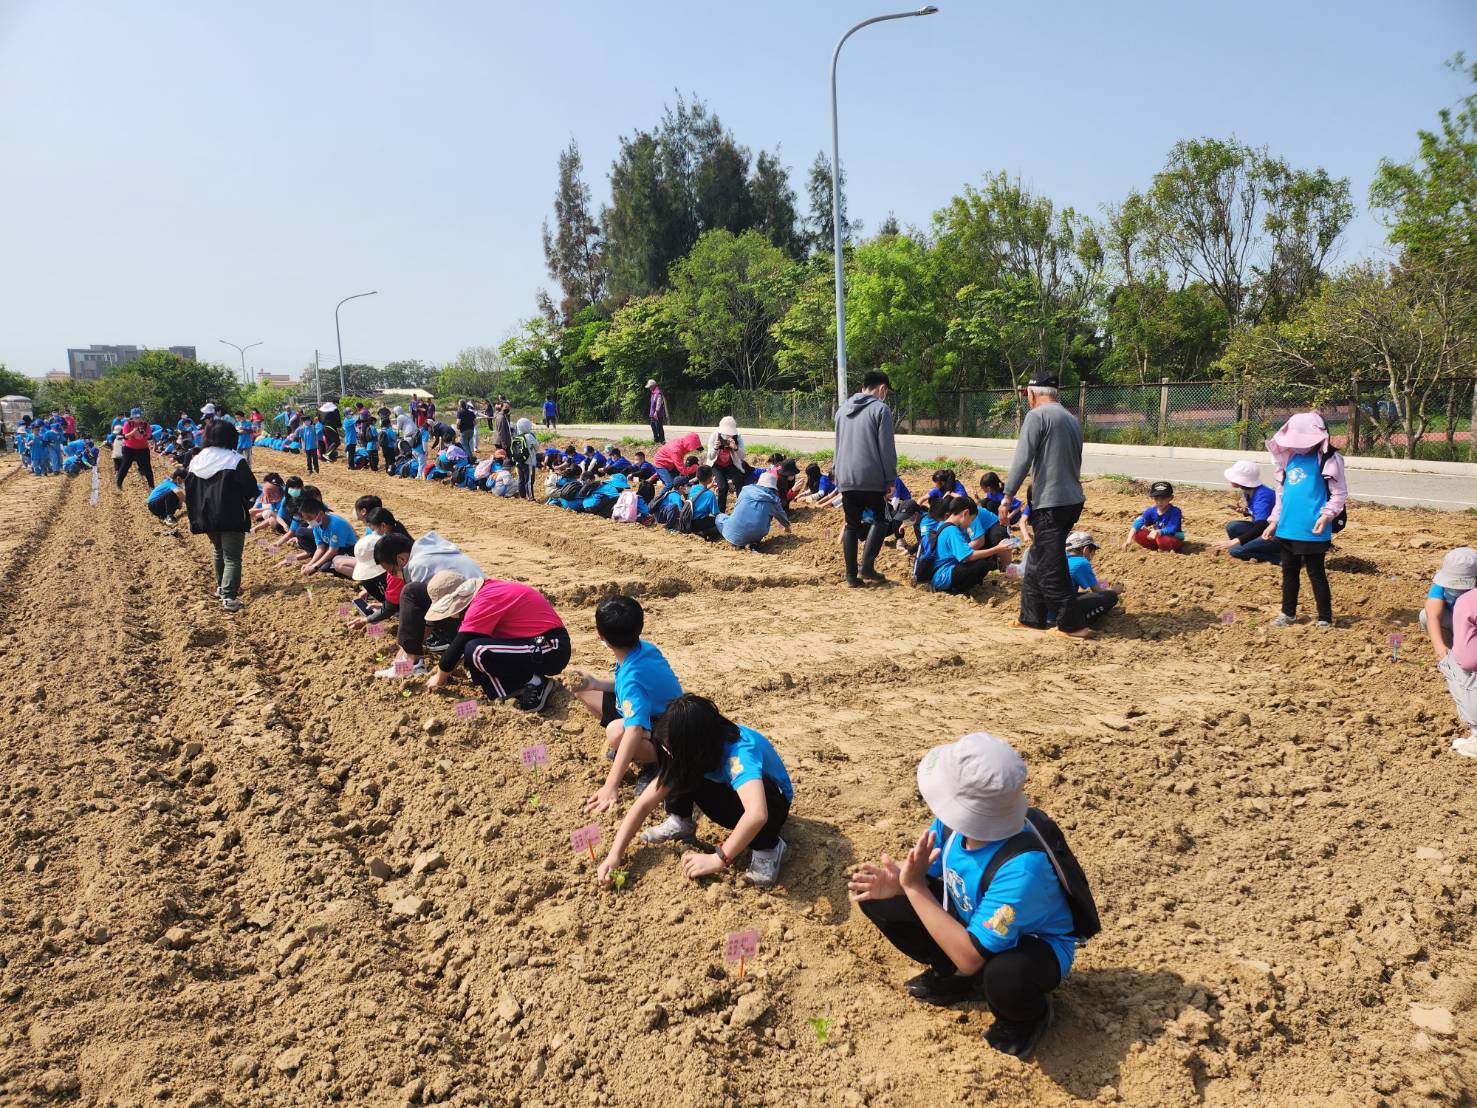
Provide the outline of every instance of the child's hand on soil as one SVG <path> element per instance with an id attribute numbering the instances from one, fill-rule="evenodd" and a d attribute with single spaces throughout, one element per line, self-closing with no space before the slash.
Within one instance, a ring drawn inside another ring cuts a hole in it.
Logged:
<path id="1" fill-rule="evenodd" d="M 612 852 L 602 860 L 597 868 L 595 876 L 598 884 L 608 886 L 611 882 L 611 873 L 619 866 L 620 858 Z"/>
<path id="2" fill-rule="evenodd" d="M 914 889 L 926 887 L 927 873 L 930 863 L 939 856 L 939 851 L 934 847 L 935 833 L 931 830 L 924 833 L 908 854 L 900 866 L 898 880 L 903 889 Z"/>
<path id="3" fill-rule="evenodd" d="M 682 854 L 681 863 L 685 874 L 690 880 L 715 875 L 723 869 L 723 863 L 716 853 L 704 852 L 690 852 Z"/>
<path id="4" fill-rule="evenodd" d="M 603 786 L 593 794 L 586 803 L 583 810 L 587 814 L 595 812 L 603 812 L 609 810 L 616 802 L 616 790 L 608 786 Z"/>
<path id="5" fill-rule="evenodd" d="M 897 863 L 884 852 L 880 864 L 864 863 L 851 876 L 848 883 L 848 889 L 853 900 L 882 900 L 901 895 L 902 890 Z"/>
<path id="6" fill-rule="evenodd" d="M 572 692 L 579 692 L 585 690 L 590 686 L 591 676 L 588 672 L 581 670 L 576 671 L 567 678 L 565 683 L 568 689 Z"/>
<path id="7" fill-rule="evenodd" d="M 427 690 L 441 690 L 445 688 L 449 682 L 450 674 L 438 668 L 435 669 L 427 680 L 425 686 Z"/>
<path id="8" fill-rule="evenodd" d="M 359 630 L 367 626 L 368 622 L 367 618 L 362 616 L 356 616 L 348 621 L 346 625 L 350 630 Z"/>

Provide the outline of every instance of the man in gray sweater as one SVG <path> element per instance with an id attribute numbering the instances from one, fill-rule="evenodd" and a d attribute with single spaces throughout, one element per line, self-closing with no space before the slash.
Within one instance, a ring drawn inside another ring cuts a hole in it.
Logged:
<path id="1" fill-rule="evenodd" d="M 836 411 L 836 441 L 832 473 L 840 494 L 845 518 L 842 541 L 848 587 L 863 587 L 863 578 L 884 583 L 886 578 L 875 569 L 875 561 L 886 534 L 886 497 L 898 474 L 892 412 L 884 401 L 891 385 L 886 373 L 874 370 L 864 374 L 862 389 Z M 863 517 L 869 509 L 873 515 L 858 570 L 858 541 L 864 528 Z"/>
<path id="2" fill-rule="evenodd" d="M 1057 613 L 1057 632 L 1075 638 L 1092 638 L 1076 600 L 1076 589 L 1070 577 L 1064 542 L 1079 520 L 1086 498 L 1081 484 L 1082 434 L 1078 420 L 1058 402 L 1058 378 L 1048 374 L 1035 374 L 1024 389 L 1030 409 L 1023 422 L 1001 502 L 1008 504 L 1029 473 L 1032 477 L 1030 522 L 1033 538 L 1021 594 L 1019 626 L 1045 631 L 1049 612 Z"/>

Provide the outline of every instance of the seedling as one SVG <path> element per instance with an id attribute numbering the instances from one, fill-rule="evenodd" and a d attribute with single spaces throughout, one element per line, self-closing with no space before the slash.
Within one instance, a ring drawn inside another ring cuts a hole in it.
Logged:
<path id="1" fill-rule="evenodd" d="M 540 798 L 539 794 L 535 793 L 530 795 L 529 800 L 530 809 L 536 811 L 540 806 Z"/>
<path id="2" fill-rule="evenodd" d="M 724 950 L 725 961 L 730 963 L 737 961 L 739 966 L 738 974 L 741 981 L 745 975 L 745 960 L 756 956 L 759 938 L 759 932 L 753 929 L 730 933 L 726 935 Z"/>
<path id="3" fill-rule="evenodd" d="M 616 869 L 611 872 L 611 884 L 618 893 L 622 891 L 629 877 L 629 872 L 624 869 Z"/>
<path id="4" fill-rule="evenodd" d="M 813 1017 L 806 1021 L 815 1033 L 818 1044 L 825 1044 L 828 1040 L 829 1028 L 833 1022 L 830 1018 L 818 1017 Z"/>
<path id="5" fill-rule="evenodd" d="M 600 825 L 592 823 L 571 833 L 571 840 L 572 848 L 577 852 L 587 850 L 592 862 L 597 861 L 593 846 L 600 841 L 601 835 Z"/>

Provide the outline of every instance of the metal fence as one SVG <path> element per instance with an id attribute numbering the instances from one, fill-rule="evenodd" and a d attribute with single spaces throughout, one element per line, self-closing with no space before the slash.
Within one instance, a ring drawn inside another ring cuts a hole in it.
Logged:
<path id="1" fill-rule="evenodd" d="M 1060 400 L 1078 415 L 1087 441 L 1256 450 L 1289 416 L 1314 404 L 1313 389 L 1293 386 L 1243 388 L 1232 382 L 1164 381 L 1139 385 L 1086 384 L 1064 389 Z M 732 415 L 745 429 L 831 430 L 835 395 L 829 392 L 748 392 L 726 389 L 709 392 L 675 392 L 666 394 L 671 424 L 712 425 L 723 415 Z M 993 438 L 1014 438 L 1026 408 L 1014 389 L 944 393 L 925 403 L 895 392 L 891 398 L 900 432 L 915 434 Z M 1353 382 L 1341 395 L 1325 394 L 1316 405 L 1325 417 L 1337 446 L 1346 453 L 1404 457 L 1406 436 L 1402 406 L 1390 398 L 1386 381 Z M 1425 402 L 1426 429 L 1417 442 L 1415 456 L 1427 460 L 1477 460 L 1477 439 L 1473 432 L 1474 380 L 1456 378 L 1436 384 Z M 564 416 L 571 422 L 646 422 L 648 398 L 641 396 L 594 405 Z"/>

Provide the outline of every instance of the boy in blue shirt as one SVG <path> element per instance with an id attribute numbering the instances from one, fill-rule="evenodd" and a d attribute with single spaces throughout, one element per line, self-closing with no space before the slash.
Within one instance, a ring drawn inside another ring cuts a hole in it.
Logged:
<path id="1" fill-rule="evenodd" d="M 358 538 L 352 525 L 341 516 L 328 512 L 321 499 L 304 498 L 299 508 L 299 517 L 310 529 L 314 552 L 301 571 L 306 575 L 326 569 L 334 573 L 333 559 L 338 556 L 352 559 L 354 548 Z"/>
<path id="2" fill-rule="evenodd" d="M 288 437 L 289 441 L 296 440 L 301 444 L 308 474 L 319 473 L 319 453 L 323 438 L 323 429 L 321 417 L 315 414 L 311 420 L 305 421 Z"/>
<path id="3" fill-rule="evenodd" d="M 975 549 L 968 534 L 979 513 L 975 504 L 968 496 L 958 495 L 947 502 L 947 523 L 938 530 L 932 585 L 935 591 L 956 594 L 966 594 L 983 581 L 986 575 L 999 565 L 998 556 L 1003 553 L 1007 554 L 1014 548 L 1008 539 L 991 546 Z"/>
<path id="4" fill-rule="evenodd" d="M 744 850 L 752 846 L 751 863 L 745 878 L 758 888 L 775 885 L 787 843 L 778 834 L 788 815 L 794 792 L 786 769 L 767 737 L 729 720 L 706 698 L 686 693 L 673 701 L 656 732 L 657 776 L 654 785 L 637 798 L 623 820 L 595 877 L 606 885 L 641 826 L 662 801 L 669 815 L 663 823 L 640 834 L 642 843 L 692 842 L 696 831 L 695 807 L 730 833 L 710 851 L 688 851 L 681 856 L 682 869 L 689 880 L 712 876 L 733 864 Z"/>
<path id="5" fill-rule="evenodd" d="M 1119 591 L 1105 587 L 1098 580 L 1090 561 L 1099 549 L 1092 535 L 1082 530 L 1069 533 L 1065 543 L 1070 578 L 1078 590 L 1078 605 L 1083 617 L 1089 624 L 1116 606 L 1120 595 Z"/>
<path id="6" fill-rule="evenodd" d="M 557 430 L 557 405 L 554 397 L 551 395 L 546 397 L 543 406 L 544 425 L 546 429 L 553 431 Z"/>
<path id="7" fill-rule="evenodd" d="M 1127 550 L 1135 543 L 1149 550 L 1176 552 L 1183 546 L 1184 536 L 1181 510 L 1173 504 L 1174 490 L 1172 484 L 1166 481 L 1156 481 L 1150 487 L 1150 493 L 1154 503 L 1134 519 L 1122 549 Z"/>
<path id="8" fill-rule="evenodd" d="M 1225 524 L 1227 539 L 1215 544 L 1214 548 L 1240 560 L 1281 564 L 1281 544 L 1263 537 L 1276 502 L 1276 491 L 1261 483 L 1260 469 L 1256 461 L 1242 460 L 1225 469 L 1224 474 L 1230 484 L 1242 497 L 1242 504 L 1232 506 L 1245 518 Z"/>
<path id="9" fill-rule="evenodd" d="M 183 494 L 185 471 L 177 468 L 171 476 L 158 484 L 151 490 L 146 503 L 149 511 L 162 521 L 172 524 L 176 522 L 176 516 L 183 503 Z"/>
<path id="10" fill-rule="evenodd" d="M 586 813 L 606 811 L 614 805 L 625 769 L 633 762 L 641 766 L 637 782 L 638 795 L 654 777 L 657 754 L 651 738 L 654 725 L 661 718 L 672 701 L 682 694 L 680 683 L 660 650 L 640 637 L 644 624 L 644 610 L 634 598 L 619 595 L 605 599 L 596 607 L 595 620 L 598 635 L 615 656 L 614 679 L 601 679 L 581 670 L 572 681 L 578 698 L 605 729 L 610 766 L 604 783 L 583 806 Z"/>
<path id="11" fill-rule="evenodd" d="M 863 913 L 899 951 L 930 968 L 905 984 L 912 996 L 928 1004 L 947 1005 L 974 998 L 982 992 L 996 1018 L 985 1039 L 993 1048 L 1026 1061 L 1033 1053 L 1053 1019 L 1049 995 L 1070 972 L 1079 940 L 1077 918 L 1040 828 L 1051 824 L 1040 813 L 1029 813 L 1024 790 L 1027 769 L 1019 754 L 1003 741 L 983 732 L 932 749 L 918 766 L 917 786 L 936 819 L 900 863 L 884 854 L 879 863 L 865 863 L 850 877 L 849 890 Z M 1085 925 L 1095 918 L 1095 909 L 1084 920 L 1084 938 L 1096 930 Z M 1062 871 L 1076 870 L 1068 852 Z M 1003 849 L 1006 860 L 997 866 L 991 864 Z"/>

